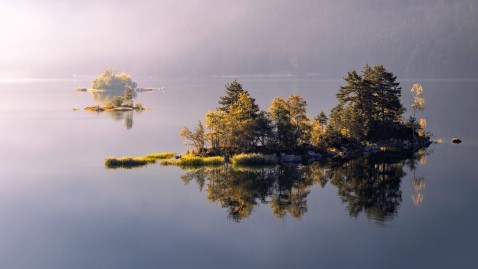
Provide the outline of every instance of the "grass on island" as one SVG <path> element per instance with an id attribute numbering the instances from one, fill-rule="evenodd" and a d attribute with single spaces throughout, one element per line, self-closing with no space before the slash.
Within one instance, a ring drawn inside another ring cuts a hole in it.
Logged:
<path id="1" fill-rule="evenodd" d="M 268 155 L 266 155 L 258 153 L 240 153 L 242 154 L 234 155 L 231 159 L 231 163 L 234 165 L 273 165 L 278 163 L 278 159 L 276 155 L 272 154 Z"/>
<path id="2" fill-rule="evenodd" d="M 105 158 L 104 163 L 105 161 L 105 167 L 109 169 L 124 168 L 129 169 L 137 167 L 146 166 L 144 165 L 156 163 L 156 159 L 157 160 L 169 158 L 173 158 L 176 153 L 172 152 L 164 152 L 162 153 L 155 153 L 142 156 L 137 156 L 115 157 L 109 157 Z"/>
<path id="3" fill-rule="evenodd" d="M 108 169 L 124 168 L 129 169 L 137 167 L 145 166 L 149 163 L 153 163 L 156 161 L 142 157 L 132 157 L 128 156 L 126 157 L 109 157 L 105 158 L 105 167 Z"/>
<path id="4" fill-rule="evenodd" d="M 197 156 L 190 154 L 182 157 L 178 159 L 171 158 L 167 159 L 162 159 L 160 162 L 161 165 L 167 165 L 188 166 L 207 166 L 220 165 L 224 164 L 224 157 L 220 156 L 206 157 Z"/>
<path id="5" fill-rule="evenodd" d="M 150 154 L 143 156 L 145 158 L 155 160 L 169 159 L 174 157 L 177 154 L 174 152 L 164 152 L 160 153 L 156 153 Z"/>

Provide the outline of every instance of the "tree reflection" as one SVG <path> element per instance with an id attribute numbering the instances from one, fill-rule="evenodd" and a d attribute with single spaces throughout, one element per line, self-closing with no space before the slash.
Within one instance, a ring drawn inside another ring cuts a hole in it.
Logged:
<path id="1" fill-rule="evenodd" d="M 134 124 L 133 115 L 134 112 L 132 111 L 113 111 L 111 112 L 104 112 L 102 113 L 106 113 L 111 116 L 112 119 L 116 121 L 124 121 L 125 128 L 128 130 L 132 128 Z"/>
<path id="2" fill-rule="evenodd" d="M 370 156 L 362 156 L 344 163 L 332 163 L 330 168 L 327 174 L 330 179 L 330 183 L 337 187 L 339 196 L 344 204 L 346 204 L 346 209 L 351 216 L 356 217 L 363 211 L 369 219 L 373 219 L 378 223 L 384 223 L 386 220 L 391 219 L 395 216 L 402 201 L 402 193 L 400 188 L 401 180 L 405 175 L 403 168 L 403 163 L 399 156 L 385 158 L 379 154 Z"/>
<path id="3" fill-rule="evenodd" d="M 421 177 L 416 175 L 416 171 L 419 165 L 425 165 L 427 162 L 427 156 L 432 152 L 427 150 L 420 150 L 414 154 L 408 159 L 406 163 L 409 168 L 413 174 L 411 179 L 411 183 L 413 184 L 415 193 L 412 196 L 412 200 L 415 206 L 418 206 L 422 204 L 424 200 L 424 196 L 422 192 L 425 188 L 425 179 L 422 175 Z"/>
<path id="4" fill-rule="evenodd" d="M 404 166 L 411 163 L 408 159 L 410 156 L 398 154 L 394 156 L 380 154 L 368 155 L 345 161 L 330 160 L 305 166 L 287 166 L 251 167 L 234 167 L 229 165 L 186 170 L 181 178 L 186 185 L 195 181 L 200 190 L 205 190 L 209 200 L 227 209 L 229 219 L 238 222 L 250 216 L 255 208 L 261 204 L 268 204 L 274 216 L 282 219 L 288 215 L 299 219 L 308 211 L 307 198 L 314 184 L 324 188 L 328 183 L 337 188 L 337 193 L 350 216 L 356 217 L 363 213 L 368 218 L 382 224 L 394 218 L 402 201 L 401 180 L 405 175 Z"/>
<path id="5" fill-rule="evenodd" d="M 111 116 L 113 120 L 118 121 L 124 121 L 124 125 L 127 130 L 132 129 L 132 128 L 134 124 L 133 115 L 134 111 L 115 111 L 111 112 L 105 112 L 107 113 Z M 102 104 L 105 104 L 110 101 L 113 97 L 118 95 L 118 91 L 107 91 L 103 92 L 92 92 L 92 96 L 95 101 Z M 133 97 L 137 96 L 137 92 L 133 92 Z M 139 113 L 142 111 L 137 111 L 135 112 Z"/>

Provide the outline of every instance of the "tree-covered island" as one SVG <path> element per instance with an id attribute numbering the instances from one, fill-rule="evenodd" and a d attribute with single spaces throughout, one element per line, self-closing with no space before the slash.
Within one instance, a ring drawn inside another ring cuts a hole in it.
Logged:
<path id="1" fill-rule="evenodd" d="M 138 103 L 134 104 L 133 100 L 137 95 L 134 89 L 137 87 L 137 83 L 132 80 L 131 76 L 123 72 L 119 73 L 111 69 L 105 69 L 98 77 L 93 80 L 90 91 L 94 93 L 111 92 L 112 96 L 106 99 L 103 105 L 101 105 L 86 107 L 85 110 L 92 111 L 121 111 L 144 110 L 142 104 Z M 76 91 L 82 91 L 86 88 L 80 88 Z"/>
<path id="2" fill-rule="evenodd" d="M 234 165 L 248 165 L 253 164 L 268 165 L 282 163 L 309 163 L 326 157 L 347 158 L 365 153 L 375 153 L 408 155 L 431 145 L 430 134 L 426 129 L 426 119 L 416 119 L 416 112 L 424 110 L 424 99 L 419 96 L 424 92 L 420 84 L 414 84 L 411 90 L 413 101 L 410 106 L 414 113 L 407 119 L 403 118 L 406 109 L 401 102 L 401 88 L 395 76 L 381 65 L 373 67 L 366 65 L 360 74 L 355 70 L 350 72 L 344 77 L 345 85 L 339 88 L 337 95 L 338 103 L 331 111 L 329 117 L 322 111 L 312 119 L 307 114 L 307 103 L 300 95 L 292 95 L 285 99 L 278 97 L 273 99 L 267 111 L 261 110 L 247 90 L 236 80 L 226 85 L 226 95 L 219 98 L 217 110 L 206 112 L 204 121 L 199 120 L 195 129 L 183 128 L 180 133 L 187 146 L 186 155 L 158 159 L 161 165 L 195 166 L 202 165 L 220 165 L 228 162 Z M 105 159 L 105 167 L 111 168 L 140 166 L 157 162 L 146 155 L 134 157 L 109 157 Z"/>
<path id="3" fill-rule="evenodd" d="M 384 151 L 414 151 L 427 146 L 431 143 L 429 132 L 425 131 L 426 120 L 415 118 L 417 110 L 423 110 L 424 101 L 420 96 L 422 89 L 418 83 L 411 89 L 415 99 L 411 106 L 414 112 L 410 118 L 404 119 L 405 108 L 401 102 L 401 88 L 395 76 L 381 65 L 373 67 L 366 65 L 360 74 L 355 70 L 350 72 L 344 77 L 345 85 L 339 88 L 337 95 L 338 103 L 331 111 L 329 116 L 322 112 L 312 119 L 307 115 L 307 103 L 301 96 L 292 95 L 285 99 L 278 97 L 274 98 L 267 111 L 260 110 L 253 97 L 235 80 L 226 86 L 226 94 L 219 99 L 219 106 L 216 110 L 207 112 L 204 121 L 199 120 L 195 129 L 183 128 L 179 135 L 185 138 L 189 153 L 199 156 L 227 156 L 232 156 L 245 153 L 256 153 L 276 155 L 279 161 L 286 162 L 315 160 L 328 156 L 347 157 L 358 153 Z"/>

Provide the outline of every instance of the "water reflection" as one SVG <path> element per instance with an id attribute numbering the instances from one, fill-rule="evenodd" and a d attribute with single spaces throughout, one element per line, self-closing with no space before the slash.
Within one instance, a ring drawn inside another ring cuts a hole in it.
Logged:
<path id="1" fill-rule="evenodd" d="M 129 130 L 130 129 L 132 128 L 134 124 L 133 115 L 135 112 L 140 113 L 142 112 L 140 111 L 116 111 L 112 112 L 103 112 L 109 114 L 112 118 L 113 120 L 118 121 L 124 121 L 125 128 Z"/>
<path id="2" fill-rule="evenodd" d="M 288 215 L 299 219 L 308 211 L 307 198 L 314 184 L 324 187 L 329 183 L 337 189 L 337 193 L 350 216 L 357 217 L 362 214 L 379 224 L 383 224 L 397 215 L 398 209 L 402 201 L 401 180 L 406 174 L 404 170 L 407 164 L 415 164 L 420 157 L 397 154 L 393 156 L 380 154 L 363 156 L 347 161 L 330 160 L 305 166 L 234 167 L 230 165 L 185 170 L 181 178 L 185 185 L 195 181 L 200 191 L 205 190 L 208 199 L 226 209 L 228 213 L 228 219 L 238 222 L 250 216 L 254 208 L 260 204 L 268 204 L 275 217 L 282 218 Z"/>
<path id="3" fill-rule="evenodd" d="M 136 111 L 123 111 L 105 112 L 107 113 L 111 116 L 113 120 L 118 121 L 124 121 L 124 125 L 127 130 L 131 129 L 133 127 L 134 123 L 133 117 L 133 113 L 136 112 L 141 113 L 141 109 Z M 95 101 L 101 104 L 105 104 L 110 101 L 113 96 L 121 96 L 122 94 L 121 92 L 115 91 L 107 91 L 103 92 L 92 92 L 92 96 Z M 137 93 L 133 91 L 133 98 L 137 97 Z"/>
<path id="4" fill-rule="evenodd" d="M 407 164 L 409 168 L 412 172 L 411 182 L 414 187 L 414 193 L 412 196 L 412 200 L 414 205 L 418 206 L 422 204 L 424 200 L 424 196 L 423 191 L 425 188 L 425 178 L 422 176 L 416 176 L 416 172 L 418 165 L 425 165 L 427 162 L 427 156 L 433 151 L 419 151 L 417 154 L 413 155 L 413 157 L 407 160 L 406 164 Z"/>

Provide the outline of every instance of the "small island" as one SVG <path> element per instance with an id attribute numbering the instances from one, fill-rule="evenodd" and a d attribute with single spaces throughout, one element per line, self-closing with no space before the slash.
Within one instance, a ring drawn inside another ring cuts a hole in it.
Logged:
<path id="1" fill-rule="evenodd" d="M 338 103 L 331 111 L 329 116 L 322 112 L 312 119 L 307 114 L 307 103 L 300 95 L 292 95 L 285 99 L 278 97 L 274 98 L 267 111 L 260 110 L 253 97 L 236 80 L 226 86 L 226 95 L 219 99 L 219 108 L 214 111 L 208 111 L 203 122 L 199 121 L 194 131 L 185 126 L 179 134 L 185 138 L 188 152 L 200 156 L 227 156 L 233 156 L 241 154 L 263 154 L 264 158 L 271 154 L 276 155 L 280 163 L 297 162 L 308 162 L 327 157 L 348 158 L 358 154 L 377 152 L 414 152 L 431 144 L 430 134 L 426 129 L 426 119 L 416 119 L 416 113 L 424 110 L 424 99 L 420 97 L 424 89 L 418 84 L 414 84 L 411 90 L 413 101 L 410 106 L 414 113 L 407 119 L 403 118 L 406 109 L 401 102 L 401 88 L 395 76 L 381 65 L 373 67 L 366 65 L 360 74 L 355 70 L 348 73 L 344 78 L 346 83 L 337 92 Z M 261 162 L 255 155 L 252 162 Z"/>
<path id="2" fill-rule="evenodd" d="M 239 165 L 302 163 L 306 164 L 326 158 L 336 158 L 347 159 L 362 154 L 411 154 L 431 144 L 430 133 L 425 130 L 426 119 L 416 119 L 416 113 L 424 110 L 424 100 L 421 96 L 423 89 L 419 84 L 414 84 L 411 90 L 413 101 L 410 106 L 414 113 L 407 119 L 403 118 L 406 109 L 401 102 L 401 88 L 394 75 L 381 65 L 373 67 L 366 65 L 360 74 L 355 70 L 350 72 L 344 77 L 345 85 L 340 88 L 337 94 L 338 103 L 331 111 L 329 116 L 322 112 L 312 119 L 307 114 L 307 103 L 300 95 L 292 95 L 285 99 L 278 97 L 274 98 L 267 111 L 260 110 L 253 97 L 235 80 L 226 86 L 226 95 L 221 97 L 217 103 L 221 106 L 214 111 L 208 111 L 205 116 L 204 123 L 200 119 L 194 131 L 185 126 L 179 134 L 184 137 L 187 148 L 184 156 L 177 155 L 160 161 L 161 165 L 214 165 L 228 163 Z"/>
<path id="3" fill-rule="evenodd" d="M 105 69 L 98 77 L 93 80 L 91 89 L 82 88 L 80 87 L 75 90 L 79 92 L 84 92 L 88 91 L 93 92 L 112 92 L 116 94 L 110 98 L 102 105 L 90 106 L 85 108 L 84 110 L 97 112 L 108 111 L 140 111 L 145 109 L 140 102 L 135 104 L 134 105 L 133 100 L 137 95 L 134 90 L 137 86 L 137 83 L 132 80 L 131 76 L 125 73 L 118 73 L 111 69 Z"/>

